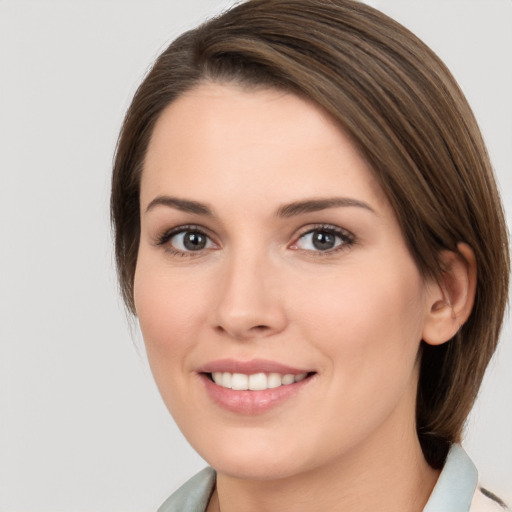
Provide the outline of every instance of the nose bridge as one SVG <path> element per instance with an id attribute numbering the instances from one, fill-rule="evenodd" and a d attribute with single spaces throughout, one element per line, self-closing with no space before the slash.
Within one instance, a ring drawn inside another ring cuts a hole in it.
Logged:
<path id="1" fill-rule="evenodd" d="M 268 251 L 256 248 L 251 244 L 246 244 L 244 248 L 233 249 L 223 262 L 223 267 L 221 271 L 219 291 L 215 317 L 216 328 L 238 339 L 269 335 L 282 330 L 286 322 L 282 300 L 279 292 L 278 281 L 278 270 L 274 261 Z"/>

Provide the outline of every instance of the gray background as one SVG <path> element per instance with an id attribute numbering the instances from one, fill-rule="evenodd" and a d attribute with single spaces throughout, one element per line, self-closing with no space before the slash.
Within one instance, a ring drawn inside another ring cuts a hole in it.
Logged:
<path id="1" fill-rule="evenodd" d="M 116 292 L 108 217 L 109 173 L 117 132 L 129 100 L 151 61 L 173 37 L 232 2 L 211 0 L 177 1 L 38 1 L 0 1 L 0 510 L 5 512 L 154 511 L 167 494 L 205 464 L 185 443 L 161 402 L 146 364 L 136 325 L 130 326 Z M 508 0 L 443 0 L 413 1 L 379 0 L 368 2 L 393 16 L 421 36 L 447 63 L 465 91 L 479 119 L 500 181 L 509 219 L 512 211 L 512 3 Z M 465 446 L 480 469 L 482 482 L 512 503 L 512 360 L 511 325 L 507 322 L 499 352 L 491 365 L 476 407 L 470 419 Z"/>

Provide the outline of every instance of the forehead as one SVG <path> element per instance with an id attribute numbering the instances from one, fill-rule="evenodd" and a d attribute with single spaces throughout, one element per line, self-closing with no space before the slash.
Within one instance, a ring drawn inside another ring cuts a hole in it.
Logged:
<path id="1" fill-rule="evenodd" d="M 212 193 L 212 187 L 228 186 L 232 190 L 255 194 L 259 190 L 268 195 L 272 186 L 286 199 L 294 200 L 296 194 L 322 195 L 330 194 L 329 189 L 338 187 L 341 194 L 348 187 L 348 192 L 374 196 L 374 200 L 385 201 L 382 191 L 375 178 L 371 168 L 357 148 L 332 117 L 314 103 L 294 94 L 274 89 L 249 89 L 233 84 L 204 83 L 185 93 L 165 109 L 156 123 L 146 156 L 142 179 L 142 200 L 151 200 L 145 195 L 158 193 L 161 187 L 173 192 L 192 190 L 205 201 Z"/>

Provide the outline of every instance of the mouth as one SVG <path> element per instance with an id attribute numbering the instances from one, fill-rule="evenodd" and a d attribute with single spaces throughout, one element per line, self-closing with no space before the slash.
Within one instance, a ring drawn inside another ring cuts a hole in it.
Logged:
<path id="1" fill-rule="evenodd" d="M 314 372 L 304 372 L 296 374 L 290 373 L 283 374 L 275 372 L 267 373 L 263 372 L 248 374 L 241 373 L 223 372 L 218 372 L 206 373 L 206 375 L 212 382 L 221 387 L 238 391 L 243 391 L 247 390 L 254 391 L 261 391 L 278 388 L 282 386 L 288 386 L 292 384 L 300 382 L 314 374 Z"/>
<path id="2" fill-rule="evenodd" d="M 256 360 L 245 362 L 230 360 L 221 360 L 206 365 L 199 369 L 198 373 L 208 395 L 217 406 L 234 413 L 247 415 L 264 413 L 302 394 L 317 375 L 317 371 L 308 371 L 304 369 L 295 368 L 270 361 Z"/>

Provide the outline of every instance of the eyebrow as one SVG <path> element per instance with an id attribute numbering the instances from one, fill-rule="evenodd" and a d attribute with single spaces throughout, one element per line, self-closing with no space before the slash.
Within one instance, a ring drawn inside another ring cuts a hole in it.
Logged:
<path id="1" fill-rule="evenodd" d="M 375 214 L 375 210 L 366 202 L 351 198 L 341 197 L 335 197 L 331 198 L 312 199 L 293 202 L 288 204 L 282 205 L 276 212 L 276 217 L 286 218 L 319 211 L 331 208 L 346 207 L 357 207 L 365 209 Z M 211 217 L 214 217 L 212 210 L 207 204 L 195 201 L 168 196 L 158 196 L 149 203 L 146 209 L 146 213 L 157 206 L 164 206 L 176 209 L 184 212 Z"/>
<path id="2" fill-rule="evenodd" d="M 184 212 L 213 217 L 212 210 L 206 204 L 195 201 L 168 196 L 158 196 L 149 203 L 146 209 L 147 212 L 160 205 L 170 207 Z"/>
<path id="3" fill-rule="evenodd" d="M 331 208 L 344 207 L 356 207 L 365 209 L 375 214 L 376 214 L 375 210 L 366 202 L 351 198 L 341 197 L 332 197 L 334 198 L 314 199 L 294 202 L 281 206 L 277 211 L 277 216 L 286 218 L 290 217 L 319 211 Z"/>

